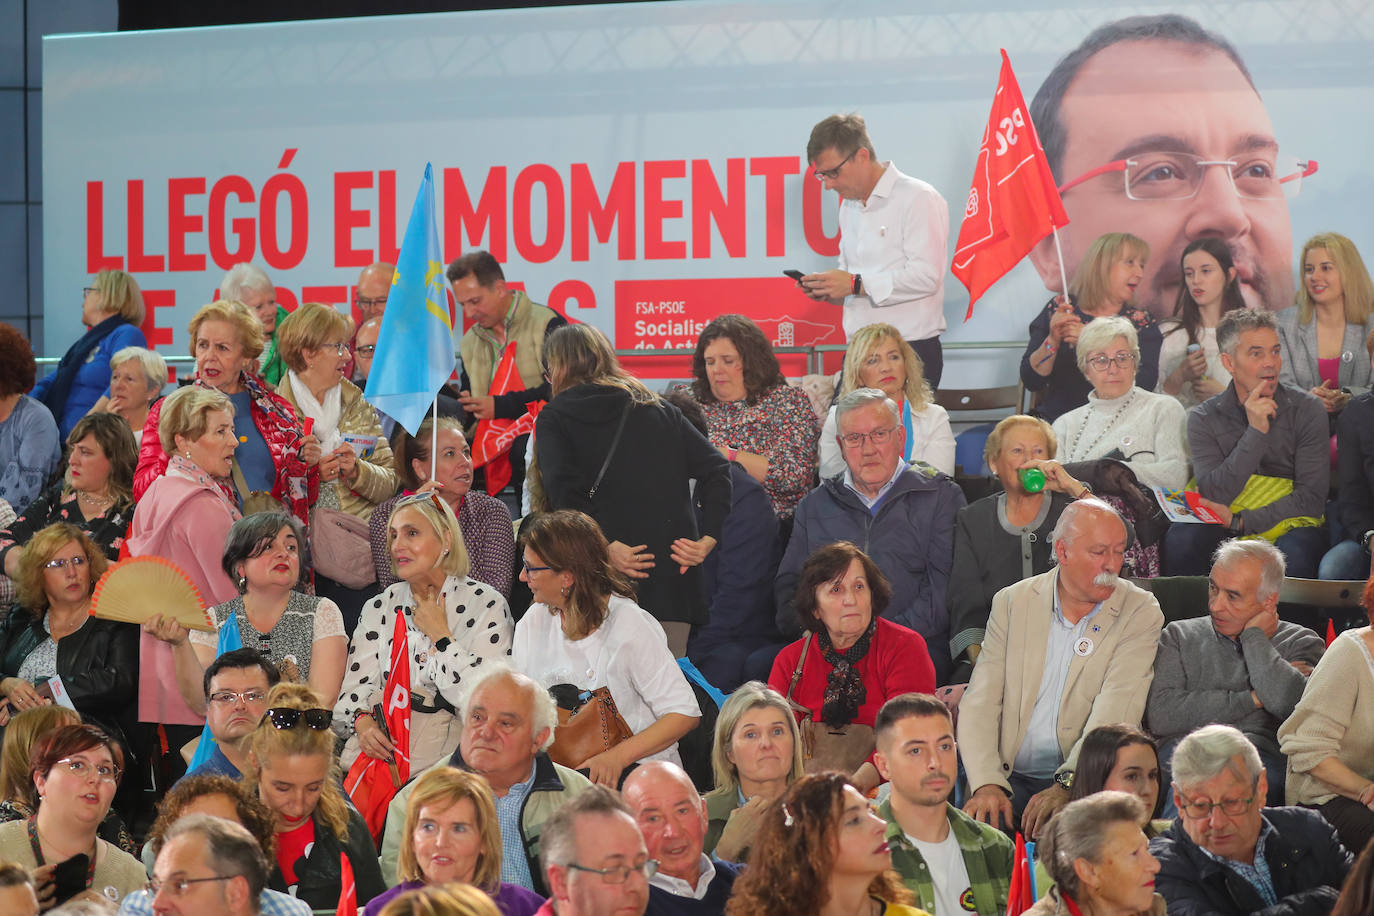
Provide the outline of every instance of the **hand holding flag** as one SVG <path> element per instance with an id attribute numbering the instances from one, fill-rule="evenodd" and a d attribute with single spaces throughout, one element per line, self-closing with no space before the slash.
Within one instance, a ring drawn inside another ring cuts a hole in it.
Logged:
<path id="1" fill-rule="evenodd" d="M 390 668 L 383 694 L 383 708 L 386 728 L 395 747 L 393 761 L 380 760 L 360 752 L 344 780 L 344 788 L 363 817 L 376 843 L 380 844 L 388 806 L 400 786 L 410 777 L 409 749 L 411 700 L 410 693 L 410 661 L 405 615 L 398 612 L 391 645 Z"/>

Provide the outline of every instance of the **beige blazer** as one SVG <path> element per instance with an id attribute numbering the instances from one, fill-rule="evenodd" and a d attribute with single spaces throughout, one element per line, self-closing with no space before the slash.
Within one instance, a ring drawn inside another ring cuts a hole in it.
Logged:
<path id="1" fill-rule="evenodd" d="M 1052 570 L 1002 589 L 994 598 L 986 635 L 970 684 L 959 706 L 958 739 L 971 791 L 990 784 L 1011 792 L 1009 780 L 1014 760 L 1026 736 L 1044 669 L 1058 570 Z M 1088 656 L 1073 655 L 1058 716 L 1060 749 L 1065 759 L 1060 771 L 1074 771 L 1083 734 L 1100 725 L 1120 723 L 1140 725 L 1153 675 L 1153 664 L 1164 619 L 1155 596 L 1122 579 L 1093 622 L 1102 629 L 1091 635 L 1096 646 Z"/>

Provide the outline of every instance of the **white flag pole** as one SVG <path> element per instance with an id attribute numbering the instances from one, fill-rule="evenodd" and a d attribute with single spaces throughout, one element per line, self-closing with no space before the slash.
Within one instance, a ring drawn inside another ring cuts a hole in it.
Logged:
<path id="1" fill-rule="evenodd" d="M 1061 288 L 1066 302 L 1069 291 L 1061 243 L 1057 227 L 1052 225 L 1052 232 L 1054 237 L 1058 259 L 1059 268 L 1061 276 Z"/>
<path id="2" fill-rule="evenodd" d="M 437 460 L 438 400 L 436 395 L 433 402 L 432 427 L 431 456 L 431 472 L 430 481 L 436 480 L 437 475 Z"/>

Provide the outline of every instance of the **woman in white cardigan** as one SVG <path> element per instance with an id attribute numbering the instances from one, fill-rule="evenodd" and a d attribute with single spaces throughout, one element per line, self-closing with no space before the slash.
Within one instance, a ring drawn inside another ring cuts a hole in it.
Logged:
<path id="1" fill-rule="evenodd" d="M 908 462 L 921 461 L 949 475 L 954 475 L 956 444 L 946 409 L 933 402 L 933 394 L 924 377 L 922 362 L 896 328 L 888 324 L 872 324 L 859 329 L 847 347 L 839 397 L 863 387 L 880 389 L 898 405 L 906 431 L 904 459 Z M 843 473 L 846 467 L 837 439 L 836 409 L 832 406 L 825 421 L 819 441 L 820 477 L 827 478 Z"/>
<path id="2" fill-rule="evenodd" d="M 1134 385 L 1140 354 L 1136 330 L 1130 321 L 1119 317 L 1104 317 L 1091 320 L 1081 332 L 1076 350 L 1079 369 L 1093 386 L 1087 404 L 1061 415 L 1052 425 L 1059 442 L 1059 461 L 1069 463 L 1112 457 L 1126 462 L 1143 484 L 1181 490 L 1188 480 L 1188 458 L 1185 443 L 1185 414 L 1182 405 L 1174 397 L 1145 390 Z"/>

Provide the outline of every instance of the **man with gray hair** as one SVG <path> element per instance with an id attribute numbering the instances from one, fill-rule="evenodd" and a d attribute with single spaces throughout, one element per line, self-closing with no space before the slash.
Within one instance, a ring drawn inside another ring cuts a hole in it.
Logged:
<path id="1" fill-rule="evenodd" d="M 1265 311 L 1238 309 L 1227 313 L 1218 324 L 1217 339 L 1221 362 L 1233 378 L 1225 390 L 1188 411 L 1187 432 L 1198 489 L 1205 506 L 1219 516 L 1223 525 L 1184 524 L 1171 526 L 1164 547 L 1165 573 L 1172 575 L 1205 575 L 1207 559 L 1225 537 L 1263 535 L 1285 554 L 1289 574 L 1312 579 L 1330 542 L 1323 521 L 1330 476 L 1330 431 L 1324 402 L 1304 390 L 1280 383 L 1283 360 L 1274 315 Z"/>
<path id="2" fill-rule="evenodd" d="M 546 753 L 557 725 L 557 710 L 548 692 L 526 676 L 501 665 L 484 665 L 469 685 L 461 710 L 463 729 L 459 746 L 448 760 L 442 760 L 430 769 L 450 766 L 484 776 L 495 796 L 503 849 L 501 880 L 548 895 L 538 863 L 542 825 L 557 809 L 591 785 L 587 777 L 553 762 Z M 382 874 L 390 886 L 396 883 L 398 858 L 407 805 L 414 779 L 397 793 L 389 807 L 381 851 Z"/>
<path id="3" fill-rule="evenodd" d="M 285 373 L 285 365 L 276 349 L 276 326 L 290 313 L 278 304 L 273 283 L 264 271 L 251 263 L 242 262 L 233 265 L 226 273 L 221 283 L 219 298 L 236 300 L 245 304 L 256 314 L 263 326 L 267 340 L 265 348 L 259 358 L 260 374 L 270 387 L 275 387 Z"/>
<path id="4" fill-rule="evenodd" d="M 1324 642 L 1315 632 L 1277 617 L 1278 593 L 1286 570 L 1283 554 L 1267 540 L 1227 540 L 1216 550 L 1209 580 L 1209 616 L 1171 622 L 1161 634 L 1146 712 L 1148 730 L 1160 739 L 1159 758 L 1166 766 L 1175 744 L 1196 728 L 1217 722 L 1236 726 L 1256 747 L 1268 776 L 1267 805 L 1283 805 L 1286 759 L 1280 751 L 1276 732 L 1301 698 L 1311 672 L 1323 654 Z"/>
<path id="5" fill-rule="evenodd" d="M 1199 916 L 1203 914 L 1285 916 L 1330 913 L 1353 860 L 1330 826 L 1317 812 L 1297 807 L 1265 807 L 1266 777 L 1257 749 L 1238 729 L 1227 725 L 1210 725 L 1196 730 L 1180 741 L 1174 753 L 1172 794 L 1180 816 L 1165 833 L 1151 841 L 1150 850 L 1162 866 L 1155 883 L 1173 916 Z"/>
<path id="6" fill-rule="evenodd" d="M 1119 576 L 1127 543 L 1127 525 L 1109 504 L 1088 496 L 1065 507 L 1052 535 L 1057 568 L 1000 590 L 994 599 L 981 654 L 960 705 L 957 733 L 971 794 L 963 810 L 974 818 L 998 826 L 999 820 L 1032 838 L 1068 798 L 1083 736 L 1099 725 L 1141 722 L 1163 617 L 1155 597 Z"/>
<path id="7" fill-rule="evenodd" d="M 778 627 L 785 636 L 795 636 L 799 631 L 792 602 L 804 561 L 817 549 L 844 539 L 862 546 L 892 585 L 892 598 L 885 616 L 922 634 L 936 669 L 937 683 L 945 683 L 950 673 L 949 620 L 944 601 L 952 566 L 955 517 L 967 500 L 952 478 L 925 464 L 909 465 L 903 461 L 905 432 L 898 406 L 879 389 L 860 388 L 842 397 L 836 407 L 837 441 L 847 469 L 841 474 L 826 480 L 797 504 L 792 533 L 774 585 Z"/>

